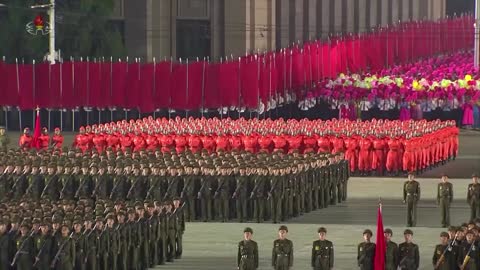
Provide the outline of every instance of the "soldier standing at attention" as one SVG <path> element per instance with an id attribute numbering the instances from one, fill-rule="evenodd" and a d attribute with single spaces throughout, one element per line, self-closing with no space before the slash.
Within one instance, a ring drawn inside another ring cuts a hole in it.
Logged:
<path id="1" fill-rule="evenodd" d="M 288 228 L 283 225 L 279 227 L 278 234 L 279 238 L 275 240 L 273 244 L 272 257 L 272 265 L 275 270 L 287 270 L 293 266 L 293 245 L 292 241 L 286 238 L 288 233 Z"/>
<path id="2" fill-rule="evenodd" d="M 248 227 L 244 229 L 244 239 L 238 243 L 238 247 L 237 264 L 239 270 L 254 270 L 258 268 L 258 246 L 256 242 L 252 240 L 253 230 Z"/>
<path id="3" fill-rule="evenodd" d="M 357 257 L 358 265 L 359 266 L 361 270 L 373 270 L 374 265 L 375 249 L 376 244 L 371 242 L 371 238 L 373 234 L 371 230 L 367 229 L 363 232 L 363 237 L 364 241 L 358 245 L 358 253 Z"/>
<path id="4" fill-rule="evenodd" d="M 450 205 L 452 201 L 453 197 L 453 185 L 449 182 L 448 181 L 448 176 L 444 173 L 441 178 L 442 182 L 438 184 L 437 193 L 437 203 L 440 207 L 441 215 L 441 221 L 442 227 L 447 228 L 450 224 Z"/>
<path id="5" fill-rule="evenodd" d="M 407 204 L 407 226 L 412 227 L 416 226 L 416 222 L 417 204 L 420 197 L 420 184 L 414 178 L 413 172 L 408 174 L 408 180 L 404 183 L 403 194 L 404 201 L 402 202 Z"/>
<path id="6" fill-rule="evenodd" d="M 390 228 L 386 228 L 384 231 L 384 235 L 386 243 L 386 251 L 385 266 L 385 270 L 397 270 L 398 264 L 399 263 L 398 258 L 398 246 L 395 242 L 391 241 L 391 237 L 393 236 L 393 232 Z"/>
<path id="7" fill-rule="evenodd" d="M 311 265 L 314 270 L 328 270 L 333 269 L 334 263 L 334 254 L 333 243 L 326 239 L 327 230 L 323 227 L 319 227 L 318 232 L 319 239 L 313 242 L 312 252 Z"/>
<path id="8" fill-rule="evenodd" d="M 480 183 L 478 183 L 478 175 L 473 173 L 472 178 L 472 183 L 468 185 L 467 201 L 470 206 L 471 210 L 470 220 L 474 220 L 475 218 L 480 217 Z"/>
<path id="9" fill-rule="evenodd" d="M 407 270 L 414 270 L 418 269 L 420 262 L 419 249 L 418 245 L 417 245 L 412 242 L 413 238 L 413 232 L 409 229 L 404 230 L 404 237 L 405 241 L 399 245 L 399 268 Z"/>

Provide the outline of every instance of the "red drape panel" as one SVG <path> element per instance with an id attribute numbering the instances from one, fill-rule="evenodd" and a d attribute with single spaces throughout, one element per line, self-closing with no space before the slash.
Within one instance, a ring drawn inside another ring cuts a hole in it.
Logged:
<path id="1" fill-rule="evenodd" d="M 97 105 L 101 108 L 106 108 L 110 106 L 111 106 L 111 86 L 112 80 L 111 82 L 112 76 L 112 63 L 110 62 L 103 62 L 100 64 L 101 72 L 101 86 L 99 98 L 99 105 Z"/>
<path id="2" fill-rule="evenodd" d="M 127 63 L 122 62 L 112 63 L 112 94 L 111 98 L 112 102 L 112 106 L 120 108 L 124 108 L 125 106 L 126 91 L 127 71 Z"/>
<path id="3" fill-rule="evenodd" d="M 219 73 L 220 65 L 215 63 L 207 65 L 205 76 L 205 81 L 204 104 L 204 108 L 216 108 L 221 105 L 219 91 Z"/>
<path id="4" fill-rule="evenodd" d="M 81 107 L 85 105 L 86 104 L 87 92 L 87 86 L 88 88 L 87 79 L 87 63 L 85 62 L 75 62 L 74 65 L 74 84 L 73 95 L 75 103 L 74 105 L 77 107 Z"/>
<path id="5" fill-rule="evenodd" d="M 49 79 L 50 74 L 50 70 L 49 63 L 42 63 L 35 65 L 35 104 L 41 108 L 51 108 L 51 101 Z"/>
<path id="6" fill-rule="evenodd" d="M 258 104 L 257 97 L 259 89 L 258 72 L 258 62 L 254 61 L 245 61 L 241 67 L 241 75 L 242 85 L 241 94 L 243 101 L 243 105 L 249 108 L 256 108 Z"/>
<path id="7" fill-rule="evenodd" d="M 73 76 L 73 67 L 74 63 L 72 62 L 67 62 L 62 65 L 62 95 L 61 102 L 62 108 L 70 109 L 74 108 L 76 104 L 75 100 L 76 98 L 74 95 L 73 91 L 74 87 Z"/>
<path id="8" fill-rule="evenodd" d="M 219 91 L 221 102 L 221 106 L 233 106 L 237 105 L 238 101 L 239 87 L 239 78 L 238 80 L 239 72 L 239 68 L 238 70 L 239 63 L 237 60 L 232 62 L 227 62 L 220 65 L 219 74 Z"/>
<path id="9" fill-rule="evenodd" d="M 100 71 L 101 71 L 100 67 L 101 63 L 94 62 L 90 62 L 88 66 L 88 72 L 89 76 L 88 85 L 88 89 L 86 102 L 85 106 L 90 107 L 99 108 L 100 106 L 101 90 L 101 75 Z"/>
<path id="10" fill-rule="evenodd" d="M 18 104 L 19 94 L 19 90 L 17 82 L 17 71 L 16 64 L 8 64 L 4 67 L 6 68 L 7 79 L 8 81 L 6 85 L 6 90 L 4 94 L 4 105 L 13 106 L 19 105 Z"/>
<path id="11" fill-rule="evenodd" d="M 60 108 L 61 106 L 61 78 L 60 80 L 61 74 L 61 63 L 57 63 L 53 65 L 49 65 L 50 69 L 50 98 L 49 96 L 50 104 L 50 108 Z"/>
<path id="12" fill-rule="evenodd" d="M 125 104 L 126 108 L 130 109 L 137 108 L 139 105 L 141 96 L 140 85 L 140 80 L 141 76 L 140 69 L 140 63 L 131 63 L 128 67 L 127 81 L 126 85 L 125 96 Z"/>
<path id="13" fill-rule="evenodd" d="M 174 109 L 182 109 L 186 107 L 187 102 L 186 98 L 187 88 L 187 66 L 182 64 L 174 64 L 173 69 L 173 73 L 171 79 L 172 79 L 171 86 L 172 84 L 171 98 L 171 102 L 170 107 Z"/>
<path id="14" fill-rule="evenodd" d="M 143 113 L 149 113 L 155 111 L 154 101 L 153 97 L 153 93 L 154 89 L 153 89 L 155 77 L 154 70 L 154 64 L 146 64 L 141 67 L 140 96 L 141 96 L 139 110 Z"/>
<path id="15" fill-rule="evenodd" d="M 34 99 L 34 95 L 33 91 L 34 87 L 33 82 L 33 65 L 29 64 L 22 64 L 18 66 L 19 70 L 19 79 L 20 83 L 19 94 L 19 106 L 21 110 L 30 110 L 35 108 Z"/>
<path id="16" fill-rule="evenodd" d="M 188 85 L 187 108 L 191 110 L 194 109 L 199 109 L 202 103 L 202 98 L 203 76 L 203 70 L 204 64 L 201 60 L 200 62 L 195 62 L 188 65 Z"/>
<path id="17" fill-rule="evenodd" d="M 166 62 L 161 62 L 155 65 L 155 81 L 154 98 L 154 102 L 155 108 L 169 108 L 170 106 L 171 81 L 171 73 L 172 63 L 168 61 L 164 61 Z"/>

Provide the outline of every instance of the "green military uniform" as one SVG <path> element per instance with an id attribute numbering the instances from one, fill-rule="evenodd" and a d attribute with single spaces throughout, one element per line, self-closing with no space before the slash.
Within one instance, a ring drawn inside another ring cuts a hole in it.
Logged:
<path id="1" fill-rule="evenodd" d="M 196 181 L 198 176 L 194 175 L 187 175 L 183 177 L 183 188 L 181 194 L 181 198 L 183 199 L 186 204 L 186 208 L 184 212 L 186 220 L 190 222 L 196 219 L 196 213 L 195 209 L 196 209 L 195 191 L 195 187 Z"/>
<path id="2" fill-rule="evenodd" d="M 54 174 L 47 174 L 44 178 L 45 183 L 44 184 L 44 188 L 42 192 L 42 198 L 47 198 L 53 201 L 57 201 L 58 200 L 60 195 L 59 194 L 60 190 L 59 188 L 58 175 Z M 54 166 L 53 162 L 52 164 L 49 164 L 49 167 Z"/>
<path id="3" fill-rule="evenodd" d="M 9 236 L 7 231 L 4 231 L 6 232 L 0 234 L 0 269 L 10 269 L 11 258 L 13 250 L 12 249 L 11 240 Z M 6 226 L 8 222 L 7 220 L 0 220 L 0 224 L 2 224 Z"/>
<path id="4" fill-rule="evenodd" d="M 158 260 L 159 264 L 165 264 L 166 259 L 167 247 L 167 240 L 168 219 L 166 214 L 164 210 L 159 215 L 158 229 L 157 234 L 158 238 L 157 236 L 158 243 L 157 241 L 158 253 Z"/>
<path id="5" fill-rule="evenodd" d="M 65 199 L 69 200 L 73 199 L 76 191 L 76 183 L 74 175 L 70 173 L 65 173 L 61 175 L 60 174 L 58 182 L 61 187 L 60 194 L 60 199 Z M 65 167 L 70 166 L 69 164 L 65 164 Z"/>
<path id="6" fill-rule="evenodd" d="M 326 208 L 330 205 L 331 195 L 331 189 L 332 183 L 333 181 L 331 176 L 332 176 L 330 168 L 330 164 L 329 166 L 325 167 L 324 172 L 324 194 L 323 198 L 324 200 L 323 204 L 324 208 Z"/>
<path id="7" fill-rule="evenodd" d="M 141 230 L 140 226 L 139 221 L 133 220 L 129 220 L 127 223 L 127 234 L 128 256 L 128 260 L 127 265 L 128 269 L 137 269 L 139 264 L 139 255 L 142 238 Z M 129 210 L 129 214 L 136 214 L 134 209 Z"/>
<path id="8" fill-rule="evenodd" d="M 314 270 L 328 270 L 333 269 L 334 265 L 334 250 L 333 243 L 328 240 L 317 240 L 313 242 L 312 247 L 311 265 Z M 325 228 L 320 228 L 318 232 L 326 232 Z"/>
<path id="9" fill-rule="evenodd" d="M 169 212 L 171 213 L 167 213 L 167 244 L 166 261 L 169 262 L 173 262 L 174 258 L 176 255 L 176 241 L 175 243 L 176 238 L 176 234 L 178 225 L 176 217 L 174 212 Z"/>
<path id="10" fill-rule="evenodd" d="M 387 270 L 397 270 L 398 264 L 399 263 L 398 256 L 398 246 L 395 242 L 389 241 L 387 242 L 386 243 L 386 249 L 385 268 Z"/>
<path id="11" fill-rule="evenodd" d="M 221 221 L 226 222 L 229 218 L 229 201 L 230 197 L 229 190 L 229 182 L 231 178 L 231 176 L 227 175 L 222 175 L 218 176 L 218 181 L 217 188 L 214 195 L 215 202 L 215 213 L 216 215 Z"/>
<path id="12" fill-rule="evenodd" d="M 10 140 L 7 134 L 6 133 L 4 134 L 0 134 L 0 150 L 5 151 L 7 150 L 8 146 L 8 145 L 10 142 Z M 4 128 L 4 127 L 0 127 L 0 129 L 6 130 Z"/>
<path id="13" fill-rule="evenodd" d="M 75 256 L 75 245 L 72 239 L 71 238 L 67 236 L 68 237 L 61 237 L 60 241 L 56 243 L 56 249 L 58 257 L 57 261 L 55 264 L 55 269 L 60 270 L 72 270 L 74 266 Z"/>
<path id="14" fill-rule="evenodd" d="M 84 244 L 84 250 L 83 248 L 85 259 L 84 264 L 86 265 L 86 269 L 99 269 L 97 265 L 97 254 L 98 244 L 97 237 L 95 232 L 96 230 L 89 229 L 85 231 L 85 236 L 83 244 Z"/>
<path id="15" fill-rule="evenodd" d="M 51 262 L 54 245 L 53 237 L 49 234 L 43 235 L 45 234 L 39 234 L 34 239 L 34 252 L 36 255 L 35 269 L 40 270 L 47 270 L 51 268 Z"/>
<path id="16" fill-rule="evenodd" d="M 438 184 L 437 193 L 437 203 L 440 207 L 441 215 L 441 223 L 443 227 L 448 227 L 450 224 L 450 205 L 453 199 L 453 185 L 449 182 L 443 182 Z"/>
<path id="17" fill-rule="evenodd" d="M 16 270 L 31 270 L 33 267 L 35 253 L 34 244 L 32 238 L 29 234 L 24 236 L 18 236 L 14 241 L 15 251 L 15 255 L 17 257 L 15 262 Z"/>
<path id="18" fill-rule="evenodd" d="M 432 263 L 434 267 L 434 269 L 439 270 L 449 270 L 456 269 L 451 266 L 455 266 L 457 262 L 456 261 L 456 257 L 454 253 L 451 251 L 453 251 L 453 247 L 451 247 L 448 243 L 444 245 L 440 244 L 436 245 L 433 256 L 432 261 Z M 444 232 L 442 232 L 439 236 L 448 238 L 449 237 L 448 233 Z"/>
<path id="19" fill-rule="evenodd" d="M 85 251 L 86 248 L 85 243 L 85 236 L 80 232 L 78 233 L 74 233 L 72 237 L 73 240 L 75 245 L 75 258 L 74 269 L 79 270 L 86 270 L 86 265 L 85 260 L 86 262 Z M 75 221 L 78 222 L 80 221 Z"/>
<path id="20" fill-rule="evenodd" d="M 480 265 L 480 249 L 478 248 L 478 244 L 474 241 L 471 242 L 465 241 L 464 242 L 460 244 L 458 260 L 457 264 L 463 266 L 462 270 L 477 270 Z M 473 231 L 468 231 L 467 234 L 470 233 L 473 235 Z M 465 258 L 468 256 L 468 259 Z"/>
<path id="21" fill-rule="evenodd" d="M 283 213 L 282 208 L 282 199 L 284 196 L 284 175 L 273 175 L 272 177 L 271 175 L 270 190 L 268 196 L 270 203 L 270 208 L 271 218 L 273 223 L 277 223 L 284 218 L 282 218 Z"/>
<path id="22" fill-rule="evenodd" d="M 470 220 L 474 220 L 475 218 L 480 217 L 480 183 L 470 183 L 468 187 L 467 197 L 467 201 L 470 206 L 471 212 L 470 216 Z"/>
<path id="23" fill-rule="evenodd" d="M 418 201 L 420 198 L 420 183 L 414 180 L 410 180 L 412 181 L 407 181 L 404 183 L 403 194 L 404 201 L 407 205 L 407 226 L 412 227 L 412 226 L 416 226 L 417 214 L 417 205 Z"/>
<path id="24" fill-rule="evenodd" d="M 272 265 L 275 270 L 286 270 L 291 269 L 289 268 L 293 266 L 293 244 L 291 240 L 287 239 L 281 240 L 282 239 L 278 239 L 273 242 L 272 259 Z"/>
<path id="25" fill-rule="evenodd" d="M 252 240 L 243 240 L 238 243 L 238 247 L 237 264 L 239 270 L 254 270 L 258 268 L 259 259 L 258 256 L 258 246 L 256 242 Z M 253 231 L 251 228 L 247 228 L 243 231 L 253 233 Z"/>
<path id="26" fill-rule="evenodd" d="M 247 186 L 249 178 L 249 177 L 244 174 L 240 174 L 235 177 L 236 186 L 232 198 L 237 200 L 236 201 L 236 208 L 237 218 L 239 222 L 244 222 L 247 218 L 248 217 L 247 210 Z"/>
<path id="27" fill-rule="evenodd" d="M 373 270 L 375 251 L 375 244 L 370 242 L 363 242 L 358 245 L 357 254 L 357 258 L 358 266 L 359 266 L 361 270 Z"/>
<path id="28" fill-rule="evenodd" d="M 197 197 L 200 201 L 201 214 L 201 218 L 204 222 L 212 220 L 212 204 L 211 183 L 212 177 L 208 175 L 204 175 L 201 179 L 200 182 L 201 186 L 198 192 Z"/>
<path id="29" fill-rule="evenodd" d="M 265 218 L 264 214 L 265 206 L 265 198 L 264 194 L 265 190 L 265 177 L 262 175 L 257 175 L 255 176 L 254 177 L 254 187 L 251 193 L 250 198 L 254 198 L 253 215 L 253 219 L 258 223 L 259 223 L 263 222 Z"/>
<path id="30" fill-rule="evenodd" d="M 128 237 L 127 224 L 125 223 L 118 223 L 116 229 L 118 236 L 117 240 L 118 242 L 118 248 L 117 265 L 118 269 L 122 270 L 127 269 L 128 247 Z M 123 215 L 125 214 L 122 212 L 118 212 L 117 215 L 121 213 Z"/>
<path id="31" fill-rule="evenodd" d="M 420 261 L 419 250 L 418 245 L 411 243 L 404 242 L 399 245 L 399 267 L 402 269 L 418 269 Z M 406 230 L 406 232 L 408 231 L 410 230 Z"/>
<path id="32" fill-rule="evenodd" d="M 336 205 L 338 198 L 338 189 L 339 183 L 338 172 L 338 168 L 337 164 L 334 163 L 329 165 L 330 174 L 330 182 L 329 180 L 330 186 L 330 194 L 331 198 L 330 203 L 332 205 Z"/>

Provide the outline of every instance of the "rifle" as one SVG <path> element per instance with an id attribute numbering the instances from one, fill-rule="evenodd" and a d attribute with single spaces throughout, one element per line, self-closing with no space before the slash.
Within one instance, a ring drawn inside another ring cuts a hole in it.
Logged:
<path id="1" fill-rule="evenodd" d="M 60 196 L 59 198 L 61 201 L 64 197 L 65 190 L 67 186 L 67 184 L 69 184 L 71 180 L 70 181 L 71 177 L 70 177 L 67 181 L 62 188 L 60 192 Z"/>
<path id="2" fill-rule="evenodd" d="M 163 199 L 165 201 L 170 193 L 171 193 L 171 189 L 173 188 L 173 185 L 176 180 L 177 179 L 173 178 L 168 187 Z"/>
<path id="3" fill-rule="evenodd" d="M 259 181 L 254 187 L 252 191 L 251 192 L 249 199 L 253 199 L 256 193 L 260 183 Z"/>
<path id="4" fill-rule="evenodd" d="M 130 199 L 132 193 L 137 184 L 141 177 L 139 176 L 138 175 L 135 181 L 130 188 L 127 194 L 126 198 L 129 199 Z"/>
<path id="5" fill-rule="evenodd" d="M 181 195 L 180 196 L 182 199 L 185 198 L 185 191 L 187 188 L 188 187 L 192 184 L 190 183 L 194 180 L 192 179 L 190 179 L 191 181 L 187 182 L 186 186 L 185 184 L 181 192 Z"/>
<path id="6" fill-rule="evenodd" d="M 214 198 L 213 196 L 214 199 L 218 197 L 220 191 L 223 187 L 224 183 L 225 183 L 226 179 L 223 179 L 223 180 L 218 187 L 214 194 Z"/>
<path id="7" fill-rule="evenodd" d="M 100 185 L 100 181 L 101 183 L 99 176 L 96 180 L 96 182 L 93 193 L 92 192 L 92 197 L 95 197 L 96 199 L 96 194 L 98 189 Z"/>
<path id="8" fill-rule="evenodd" d="M 204 179 L 204 181 L 197 194 L 197 199 L 201 199 L 201 195 L 206 186 L 208 179 Z"/>
<path id="9" fill-rule="evenodd" d="M 268 193 L 267 201 L 271 199 L 272 195 L 272 194 L 276 188 L 277 185 L 279 180 L 278 181 L 278 177 L 272 186 L 269 192 Z"/>
<path id="10" fill-rule="evenodd" d="M 45 193 L 48 189 L 50 186 L 52 182 L 52 179 L 49 180 L 49 181 L 42 191 L 42 194 L 41 192 L 40 198 L 42 198 L 45 194 Z"/>
<path id="11" fill-rule="evenodd" d="M 116 182 L 110 193 L 110 197 L 109 195 L 110 200 L 112 200 L 113 196 L 117 189 L 121 181 L 122 180 L 116 180 Z"/>
<path id="12" fill-rule="evenodd" d="M 154 185 L 151 186 L 147 192 L 146 199 L 148 199 L 151 195 L 151 194 L 153 191 L 157 186 L 160 181 L 156 181 L 155 180 Z"/>
<path id="13" fill-rule="evenodd" d="M 74 232 L 71 232 L 71 233 L 67 239 L 63 242 L 56 254 L 51 264 L 51 268 L 54 268 L 56 263 L 60 258 L 61 253 L 63 250 L 65 246 L 73 236 Z"/>
<path id="14" fill-rule="evenodd" d="M 456 240 L 458 233 L 458 231 L 455 235 L 454 239 L 451 241 L 445 249 L 435 265 L 434 269 L 436 270 L 439 269 L 439 268 L 444 261 L 447 250 L 450 251 L 451 251 L 452 248 L 456 241 Z"/>
<path id="15" fill-rule="evenodd" d="M 238 193 L 240 190 L 240 189 L 243 185 L 245 180 L 243 180 L 238 183 L 236 188 L 232 196 L 232 199 L 236 199 L 238 195 Z"/>
<path id="16" fill-rule="evenodd" d="M 88 259 L 88 255 L 91 251 L 93 247 L 96 247 L 92 245 L 90 248 L 89 247 L 85 253 L 85 263 L 86 263 Z M 96 229 L 96 224 L 92 229 L 87 236 L 87 239 L 89 239 L 91 235 Z M 103 234 L 107 228 L 108 227 L 106 224 L 105 226 L 100 234 L 100 236 L 98 238 L 100 239 Z"/>
<path id="17" fill-rule="evenodd" d="M 466 256 L 465 257 L 462 264 L 460 268 L 460 270 L 464 270 L 466 267 L 471 257 L 470 258 L 470 253 L 473 249 L 475 245 L 475 241 L 472 241 L 472 244 L 471 244 Z"/>
<path id="18" fill-rule="evenodd" d="M 82 190 L 84 185 L 85 185 L 86 182 L 85 179 L 81 179 L 81 183 L 76 192 L 74 196 L 76 198 L 78 198 L 81 190 Z"/>
<path id="19" fill-rule="evenodd" d="M 37 252 L 36 258 L 39 258 L 42 253 L 47 242 L 46 239 L 45 239 L 38 253 Z M 36 259 L 35 263 L 33 265 L 35 268 L 38 263 L 40 261 Z"/>
<path id="20" fill-rule="evenodd" d="M 11 264 L 10 265 L 12 268 L 15 265 L 17 260 L 20 255 L 25 244 L 29 238 L 33 237 L 33 236 L 35 232 L 33 229 L 31 232 L 24 240 L 15 254 Z"/>

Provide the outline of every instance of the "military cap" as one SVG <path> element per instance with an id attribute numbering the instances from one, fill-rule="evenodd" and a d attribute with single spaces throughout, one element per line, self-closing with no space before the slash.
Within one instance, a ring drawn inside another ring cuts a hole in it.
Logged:
<path id="1" fill-rule="evenodd" d="M 468 234 L 472 234 L 475 235 L 474 231 L 472 230 L 467 230 L 466 235 Z"/>
<path id="2" fill-rule="evenodd" d="M 106 219 L 106 220 L 111 219 L 115 220 L 113 219 L 115 219 L 115 215 L 110 213 L 111 214 L 107 214 Z"/>
<path id="3" fill-rule="evenodd" d="M 413 235 L 413 231 L 409 229 L 407 229 L 404 231 L 404 235 L 411 234 L 409 235 Z"/>
<path id="4" fill-rule="evenodd" d="M 253 229 L 249 227 L 247 227 L 244 229 L 244 233 L 248 232 L 253 234 Z"/>
<path id="5" fill-rule="evenodd" d="M 33 220 L 33 224 L 37 225 L 41 224 L 41 219 L 38 218 L 34 218 Z"/>
<path id="6" fill-rule="evenodd" d="M 453 226 L 449 226 L 448 229 L 448 231 L 456 232 L 457 231 L 457 227 Z"/>
<path id="7" fill-rule="evenodd" d="M 25 220 L 20 224 L 20 228 L 21 227 L 29 228 L 30 226 L 29 222 L 26 220 Z"/>
<path id="8" fill-rule="evenodd" d="M 472 178 L 478 178 L 478 174 L 477 173 L 473 173 L 472 176 Z"/>
<path id="9" fill-rule="evenodd" d="M 135 214 L 136 213 L 135 210 L 136 209 L 130 208 L 127 210 L 127 214 Z"/>
<path id="10" fill-rule="evenodd" d="M 371 236 L 373 235 L 372 231 L 370 229 L 366 229 L 363 231 L 363 235 L 368 234 Z"/>
<path id="11" fill-rule="evenodd" d="M 281 231 L 282 230 L 286 230 L 284 231 L 288 232 L 288 230 L 287 226 L 283 225 L 281 226 L 280 226 L 278 230 Z"/>
<path id="12" fill-rule="evenodd" d="M 327 233 L 327 232 L 326 228 L 322 227 L 318 228 L 317 232 L 320 233 Z"/>
<path id="13" fill-rule="evenodd" d="M 444 237 L 449 238 L 449 234 L 446 232 L 441 232 L 440 235 L 440 237 Z"/>
<path id="14" fill-rule="evenodd" d="M 103 222 L 104 220 L 104 219 L 101 215 L 97 215 L 95 219 L 95 222 L 101 222 L 99 221 Z"/>
<path id="15" fill-rule="evenodd" d="M 389 228 L 386 228 L 384 231 L 384 233 L 389 233 L 387 234 L 393 235 L 393 231 Z"/>

